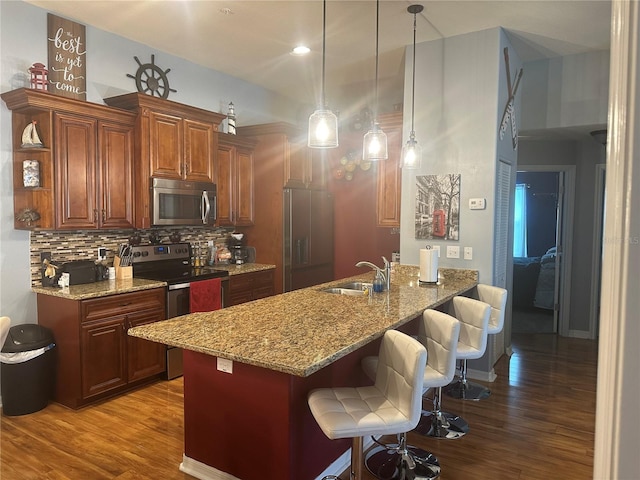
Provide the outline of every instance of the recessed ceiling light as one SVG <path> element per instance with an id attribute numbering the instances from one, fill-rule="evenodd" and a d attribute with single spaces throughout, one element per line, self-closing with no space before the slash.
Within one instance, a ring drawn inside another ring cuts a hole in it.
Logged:
<path id="1" fill-rule="evenodd" d="M 302 45 L 293 48 L 292 52 L 291 50 L 291 55 L 298 56 L 302 56 L 307 54 L 310 52 L 310 48 Z"/>

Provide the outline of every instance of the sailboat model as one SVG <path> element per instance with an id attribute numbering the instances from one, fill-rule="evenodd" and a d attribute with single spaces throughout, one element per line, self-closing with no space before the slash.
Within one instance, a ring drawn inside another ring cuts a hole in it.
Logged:
<path id="1" fill-rule="evenodd" d="M 38 135 L 36 127 L 36 121 L 34 120 L 25 127 L 22 134 L 22 148 L 30 148 L 43 147 L 44 145 Z"/>

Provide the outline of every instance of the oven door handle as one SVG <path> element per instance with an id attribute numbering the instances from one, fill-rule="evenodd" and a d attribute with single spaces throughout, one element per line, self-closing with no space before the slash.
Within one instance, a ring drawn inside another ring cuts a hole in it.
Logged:
<path id="1" fill-rule="evenodd" d="M 188 282 L 186 283 L 184 283 L 169 285 L 168 288 L 169 291 L 183 289 L 189 288 L 190 287 L 190 283 Z"/>

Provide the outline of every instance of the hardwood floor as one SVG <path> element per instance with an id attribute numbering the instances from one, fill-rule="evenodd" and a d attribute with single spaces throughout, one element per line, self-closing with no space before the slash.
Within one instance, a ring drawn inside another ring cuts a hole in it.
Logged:
<path id="1" fill-rule="evenodd" d="M 506 480 L 550 478 L 568 480 L 590 479 L 592 475 L 596 387 L 597 342 L 588 340 L 560 338 L 553 335 L 515 335 L 513 341 L 514 356 L 504 357 L 496 364 L 497 381 L 489 385 L 493 393 L 488 399 L 477 402 L 458 400 L 443 396 L 443 409 L 460 415 L 470 423 L 470 432 L 459 440 L 436 440 L 409 433 L 409 443 L 433 452 L 440 460 L 443 480 Z M 52 479 L 60 480 L 137 479 L 192 479 L 177 469 L 182 457 L 182 378 L 167 382 L 160 382 L 112 400 L 76 412 L 54 403 L 38 413 L 17 417 L 2 416 L 0 424 L 0 480 Z M 373 476 L 365 471 L 363 480 L 373 480 Z M 340 478 L 349 478 L 345 472 Z"/>

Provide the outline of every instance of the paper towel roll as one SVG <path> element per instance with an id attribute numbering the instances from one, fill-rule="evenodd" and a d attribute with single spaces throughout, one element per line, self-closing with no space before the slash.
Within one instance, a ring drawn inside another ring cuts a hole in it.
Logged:
<path id="1" fill-rule="evenodd" d="M 419 281 L 427 283 L 436 283 L 438 280 L 438 251 L 434 249 L 428 249 L 420 249 L 420 274 Z"/>

